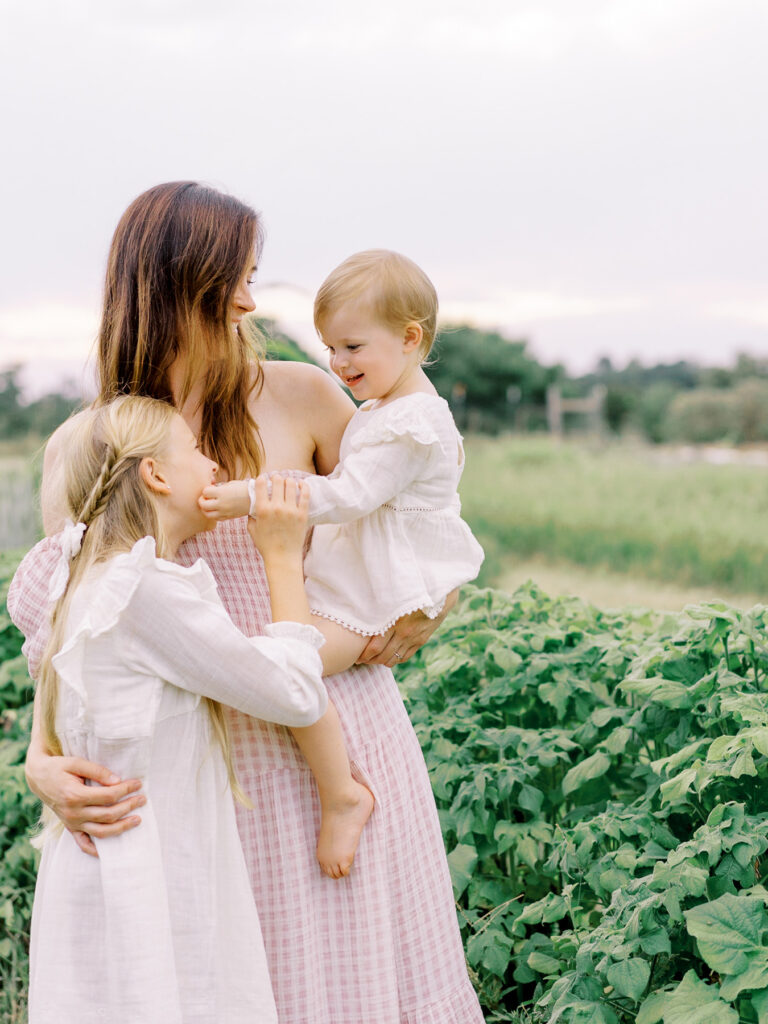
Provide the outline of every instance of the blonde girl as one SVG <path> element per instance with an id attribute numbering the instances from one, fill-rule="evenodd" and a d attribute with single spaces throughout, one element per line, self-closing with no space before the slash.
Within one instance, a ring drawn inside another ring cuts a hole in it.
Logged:
<path id="1" fill-rule="evenodd" d="M 41 837 L 43 850 L 32 915 L 29 1024 L 183 1024 L 276 1024 L 277 1020 L 258 917 L 237 832 L 230 783 L 242 798 L 233 770 L 228 731 L 219 701 L 265 719 L 293 726 L 309 725 L 324 712 L 327 701 L 317 649 L 323 639 L 308 623 L 301 562 L 308 496 L 297 482 L 275 480 L 270 498 L 260 485 L 258 522 L 248 531 L 260 550 L 269 580 L 274 624 L 263 637 L 248 639 L 234 626 L 220 603 L 210 571 L 202 560 L 185 569 L 172 561 L 184 540 L 215 525 L 199 511 L 198 497 L 218 467 L 200 451 L 188 427 L 170 405 L 149 398 L 123 397 L 81 415 L 71 431 L 63 492 L 71 522 L 60 535 L 61 556 L 51 580 L 52 630 L 41 665 L 36 700 L 43 742 L 53 754 L 107 761 L 117 773 L 142 780 L 145 799 L 141 827 L 97 842 L 98 859 L 83 856 L 70 832 L 49 824 Z"/>

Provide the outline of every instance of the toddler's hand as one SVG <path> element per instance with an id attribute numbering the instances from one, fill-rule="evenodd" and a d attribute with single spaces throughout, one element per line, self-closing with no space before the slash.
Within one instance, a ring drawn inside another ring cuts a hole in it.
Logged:
<path id="1" fill-rule="evenodd" d="M 250 510 L 250 499 L 247 481 L 230 481 L 219 484 L 211 485 L 205 488 L 198 502 L 199 506 L 209 518 L 219 520 L 229 519 L 248 515 Z"/>
<path id="2" fill-rule="evenodd" d="M 249 534 L 265 561 L 269 558 L 301 556 L 308 526 L 308 513 L 310 498 L 309 486 L 304 482 L 275 473 L 269 476 L 263 475 L 255 480 L 255 495 L 251 517 L 248 521 Z"/>

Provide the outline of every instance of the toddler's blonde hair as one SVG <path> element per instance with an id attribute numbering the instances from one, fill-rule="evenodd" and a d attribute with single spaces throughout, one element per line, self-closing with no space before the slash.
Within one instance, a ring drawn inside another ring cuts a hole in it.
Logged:
<path id="1" fill-rule="evenodd" d="M 372 317 L 378 322 L 395 330 L 401 330 L 414 321 L 422 327 L 423 335 L 419 353 L 422 360 L 427 358 L 434 342 L 437 328 L 438 301 L 435 288 L 425 273 L 410 259 L 398 253 L 382 249 L 371 249 L 352 255 L 329 274 L 318 290 L 314 306 L 314 325 L 322 338 L 324 322 L 343 305 L 361 299 L 368 305 Z"/>
<path id="2" fill-rule="evenodd" d="M 162 532 L 153 495 L 141 479 L 140 464 L 145 457 L 160 459 L 166 454 L 171 425 L 177 413 L 171 404 L 146 397 L 123 396 L 79 414 L 67 439 L 67 452 L 62 477 L 62 491 L 69 519 L 87 524 L 81 548 L 71 561 L 69 583 L 52 610 L 51 632 L 41 663 L 38 686 L 41 705 L 43 738 L 49 753 L 60 754 L 62 750 L 56 727 L 58 696 L 58 677 L 51 660 L 62 646 L 72 594 L 91 566 L 131 549 L 136 542 L 146 536 L 155 537 L 158 557 L 169 556 L 167 541 Z M 246 803 L 234 774 L 229 736 L 222 705 L 206 698 L 214 735 L 221 745 L 233 791 Z"/>

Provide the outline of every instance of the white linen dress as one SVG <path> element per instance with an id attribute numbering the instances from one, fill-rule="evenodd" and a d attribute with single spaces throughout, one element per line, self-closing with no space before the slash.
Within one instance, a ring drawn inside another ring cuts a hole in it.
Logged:
<path id="1" fill-rule="evenodd" d="M 29 1024 L 276 1024 L 277 1017 L 258 917 L 241 848 L 224 760 L 211 729 L 203 694 L 248 714 L 290 726 L 312 725 L 328 706 L 317 649 L 323 640 L 314 628 L 291 623 L 267 625 L 264 636 L 248 639 L 234 625 L 221 604 L 211 572 L 202 560 L 187 568 L 156 558 L 153 538 L 144 538 L 129 552 L 96 567 L 73 595 L 64 645 L 53 661 L 60 678 L 57 729 L 64 752 L 104 764 L 123 778 L 141 777 L 148 803 L 139 811 L 142 824 L 118 837 L 96 841 L 99 859 L 84 856 L 69 833 L 60 828 L 45 834 L 32 920 Z"/>
<path id="2" fill-rule="evenodd" d="M 370 400 L 356 410 L 342 438 L 339 464 L 330 476 L 306 477 L 310 490 L 310 522 L 316 525 L 310 550 L 305 560 L 306 585 L 311 611 L 365 636 L 385 633 L 401 616 L 420 609 L 432 618 L 441 612 L 448 592 L 476 577 L 483 560 L 483 550 L 460 515 L 461 507 L 457 489 L 465 461 L 462 442 L 446 400 L 434 395 L 418 392 L 382 405 Z"/>

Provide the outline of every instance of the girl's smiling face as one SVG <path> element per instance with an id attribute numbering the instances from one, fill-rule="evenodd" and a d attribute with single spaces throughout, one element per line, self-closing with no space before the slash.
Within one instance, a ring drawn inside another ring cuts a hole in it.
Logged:
<path id="1" fill-rule="evenodd" d="M 343 306 L 328 316 L 323 326 L 321 335 L 329 353 L 331 369 L 357 400 L 392 398 L 400 386 L 420 364 L 418 348 L 422 331 L 417 324 L 410 324 L 401 330 L 397 330 L 374 319 L 368 304 L 363 299 Z"/>
<path id="2" fill-rule="evenodd" d="M 143 461 L 150 464 L 144 474 L 145 481 L 158 498 L 158 512 L 169 543 L 174 550 L 182 542 L 197 533 L 214 529 L 217 521 L 207 517 L 199 507 L 198 502 L 204 488 L 216 482 L 217 465 L 200 450 L 195 437 L 182 417 L 176 413 L 171 421 L 166 448 L 160 459 Z"/>

